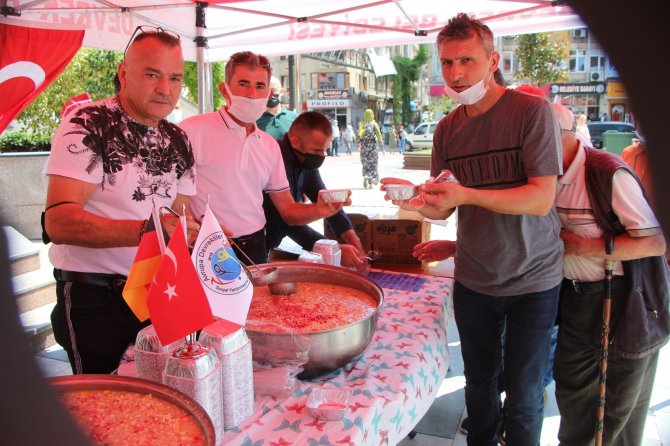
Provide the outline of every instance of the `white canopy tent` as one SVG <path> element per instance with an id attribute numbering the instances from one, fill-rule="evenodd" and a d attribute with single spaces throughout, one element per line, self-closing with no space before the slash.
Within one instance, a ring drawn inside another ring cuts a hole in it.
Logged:
<path id="1" fill-rule="evenodd" d="M 412 43 L 434 42 L 437 34 L 452 16 L 464 11 L 487 23 L 496 36 L 561 30 L 584 26 L 578 15 L 562 2 L 542 0 L 339 0 L 335 2 L 312 0 L 210 0 L 206 2 L 181 0 L 0 0 L 0 22 L 15 24 L 85 30 L 83 46 L 123 51 L 136 27 L 140 25 L 158 26 L 181 35 L 185 60 L 198 61 L 200 85 L 209 85 L 204 67 L 208 62 L 224 60 L 237 51 L 248 50 L 268 56 L 298 54 L 339 49 L 366 48 Z M 200 88 L 200 104 L 204 104 L 205 88 Z"/>

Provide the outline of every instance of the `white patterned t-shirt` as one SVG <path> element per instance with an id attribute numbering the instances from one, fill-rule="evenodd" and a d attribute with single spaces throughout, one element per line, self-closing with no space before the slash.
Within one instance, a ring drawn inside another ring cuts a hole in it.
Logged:
<path id="1" fill-rule="evenodd" d="M 130 219 L 142 220 L 149 217 L 153 206 L 171 206 L 178 193 L 185 195 L 195 195 L 195 174 L 193 153 L 185 133 L 178 127 L 164 120 L 160 121 L 157 127 L 148 127 L 136 121 L 124 112 L 116 98 L 110 98 L 76 109 L 59 127 L 52 140 L 52 148 L 46 167 L 46 174 L 62 176 L 97 185 L 96 190 L 84 206 L 85 211 L 107 218 L 123 220 Z M 53 245 L 49 252 L 50 259 L 55 268 L 76 271 L 118 274 L 127 275 L 137 249 L 133 247 L 107 248 L 103 249 L 66 245 Z"/>

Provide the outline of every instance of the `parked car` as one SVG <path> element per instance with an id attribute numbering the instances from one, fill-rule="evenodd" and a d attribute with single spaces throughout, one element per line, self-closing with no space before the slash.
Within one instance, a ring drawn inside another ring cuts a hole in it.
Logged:
<path id="1" fill-rule="evenodd" d="M 603 143 L 603 133 L 607 131 L 628 132 L 635 133 L 635 138 L 640 138 L 634 125 L 628 122 L 608 121 L 604 122 L 592 122 L 586 123 L 589 131 L 594 148 L 602 149 Z"/>
<path id="2" fill-rule="evenodd" d="M 413 132 L 408 134 L 406 148 L 407 151 L 412 151 L 421 149 L 432 148 L 433 142 L 433 134 L 438 121 L 432 121 L 430 122 L 423 122 L 417 125 Z"/>

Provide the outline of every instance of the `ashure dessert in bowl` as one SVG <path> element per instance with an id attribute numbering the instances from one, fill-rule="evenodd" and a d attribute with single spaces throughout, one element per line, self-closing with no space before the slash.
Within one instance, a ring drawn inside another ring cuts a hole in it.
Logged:
<path id="1" fill-rule="evenodd" d="M 273 281 L 296 283 L 296 293 L 287 295 L 274 295 L 264 287 L 255 287 L 246 327 L 247 334 L 251 340 L 255 361 L 262 352 L 270 355 L 274 352 L 292 352 L 300 356 L 306 352 L 308 358 L 299 379 L 310 379 L 338 369 L 359 356 L 369 344 L 375 330 L 379 311 L 383 302 L 383 290 L 367 276 L 342 268 L 328 265 L 299 262 L 279 262 L 270 264 L 277 268 L 277 276 Z M 262 269 L 271 265 L 267 264 L 257 266 Z"/>
<path id="2" fill-rule="evenodd" d="M 49 382 L 57 391 L 65 408 L 95 445 L 114 446 L 160 446 L 171 445 L 194 446 L 215 446 L 215 433 L 211 420 L 203 408 L 192 399 L 175 389 L 158 383 L 137 378 L 109 375 L 98 375 L 93 374 L 50 378 Z"/>

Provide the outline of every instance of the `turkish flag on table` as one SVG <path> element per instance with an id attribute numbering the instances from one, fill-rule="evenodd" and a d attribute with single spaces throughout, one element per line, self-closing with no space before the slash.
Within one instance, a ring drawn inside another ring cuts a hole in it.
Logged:
<path id="1" fill-rule="evenodd" d="M 0 133 L 4 130 L 11 121 L 64 70 L 81 46 L 84 35 L 84 30 L 62 30 L 34 28 L 0 23 L 0 87 Z"/>
<path id="2" fill-rule="evenodd" d="M 210 306 L 194 267 L 187 246 L 183 226 L 180 220 L 167 246 L 147 295 L 147 305 L 152 323 L 162 345 L 167 345 L 210 324 L 214 321 Z"/>

